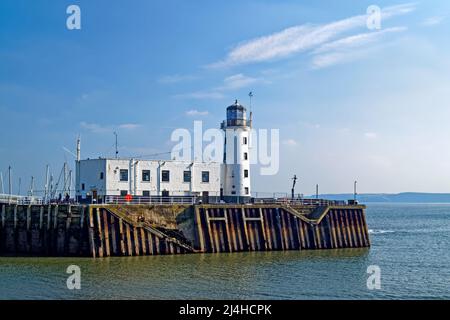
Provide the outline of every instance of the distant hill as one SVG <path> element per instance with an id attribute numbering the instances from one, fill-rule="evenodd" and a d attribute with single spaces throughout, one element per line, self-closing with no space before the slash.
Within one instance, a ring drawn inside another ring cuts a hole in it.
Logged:
<path id="1" fill-rule="evenodd" d="M 358 194 L 357 197 L 358 201 L 363 203 L 366 202 L 382 202 L 405 203 L 450 203 L 450 193 L 426 193 L 408 192 L 403 193 L 395 194 Z M 353 199 L 353 194 L 321 194 L 318 198 L 333 200 L 346 200 Z M 306 198 L 315 198 L 315 194 L 314 196 L 309 196 Z"/>

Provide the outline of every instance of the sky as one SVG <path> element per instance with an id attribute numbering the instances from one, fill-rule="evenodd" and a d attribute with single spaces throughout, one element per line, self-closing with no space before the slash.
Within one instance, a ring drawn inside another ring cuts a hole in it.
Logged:
<path id="1" fill-rule="evenodd" d="M 255 0 L 209 1 L 205 0 L 123 1 L 114 0 L 76 1 L 42 1 L 2 0 L 0 4 L 0 166 L 6 190 L 8 165 L 13 167 L 13 191 L 17 194 L 21 178 L 21 194 L 29 188 L 31 176 L 36 178 L 36 190 L 43 189 L 46 164 L 50 165 L 53 174 L 57 177 L 65 160 L 73 169 L 76 137 L 80 134 L 82 158 L 114 157 L 114 132 L 118 133 L 120 157 L 163 157 L 175 144 L 169 140 L 175 128 L 192 129 L 194 120 L 202 120 L 204 128 L 217 128 L 225 116 L 225 108 L 237 99 L 248 108 L 248 92 L 253 91 L 252 109 L 255 128 L 280 129 L 280 169 L 276 175 L 262 176 L 256 166 L 252 172 L 252 192 L 289 192 L 294 174 L 298 177 L 296 192 L 313 195 L 317 183 L 321 193 L 349 193 L 353 191 L 353 181 L 358 180 L 358 193 L 450 192 L 450 58 L 450 2 L 432 0 L 413 2 L 385 1 L 303 1 Z M 81 8 L 81 30 L 68 30 L 66 8 L 73 3 Z M 367 9 L 371 4 L 381 8 L 381 29 L 367 28 Z"/>

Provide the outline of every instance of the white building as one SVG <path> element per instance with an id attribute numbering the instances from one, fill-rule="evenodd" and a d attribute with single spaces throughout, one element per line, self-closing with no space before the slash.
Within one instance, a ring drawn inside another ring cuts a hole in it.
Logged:
<path id="1" fill-rule="evenodd" d="M 78 199 L 102 198 L 106 196 L 124 196 L 128 195 L 145 197 L 154 196 L 220 196 L 220 163 L 209 163 L 163 160 L 110 159 L 101 158 L 83 160 L 77 164 L 76 187 Z"/>
<path id="2" fill-rule="evenodd" d="M 222 123 L 221 128 L 225 131 L 223 163 L 170 160 L 151 160 L 103 158 L 80 160 L 80 147 L 78 142 L 77 149 L 76 174 L 76 198 L 80 201 L 102 201 L 108 196 L 123 196 L 143 197 L 160 196 L 165 197 L 178 196 L 198 196 L 219 198 L 229 202 L 247 202 L 250 198 L 250 165 L 249 152 L 251 120 L 247 120 L 245 107 L 236 102 L 227 108 L 227 120 Z"/>

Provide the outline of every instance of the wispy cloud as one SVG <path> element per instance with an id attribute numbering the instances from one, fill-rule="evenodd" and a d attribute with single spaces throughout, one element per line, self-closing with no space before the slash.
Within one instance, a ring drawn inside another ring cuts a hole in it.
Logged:
<path id="1" fill-rule="evenodd" d="M 130 130 L 134 130 L 140 128 L 141 126 L 140 124 L 130 123 L 124 123 L 126 124 L 121 124 L 117 127 L 120 129 Z"/>
<path id="2" fill-rule="evenodd" d="M 290 146 L 297 146 L 297 144 L 298 144 L 296 140 L 292 139 L 286 139 L 288 140 L 283 140 L 282 143 L 283 145 Z"/>
<path id="3" fill-rule="evenodd" d="M 364 33 L 351 36 L 324 44 L 312 52 L 314 56 L 312 62 L 314 68 L 322 68 L 344 62 L 352 61 L 363 57 L 371 51 L 367 49 L 369 44 L 375 43 L 379 41 L 388 34 L 402 32 L 408 29 L 405 27 L 395 27 L 393 28 L 388 28 L 383 30 Z"/>
<path id="4" fill-rule="evenodd" d="M 209 114 L 209 112 L 207 111 L 201 111 L 194 109 L 192 110 L 186 111 L 186 115 L 189 116 L 205 116 Z"/>
<path id="5" fill-rule="evenodd" d="M 162 84 L 172 84 L 187 81 L 191 81 L 197 79 L 197 77 L 192 75 L 184 75 L 176 74 L 174 75 L 169 75 L 163 76 L 158 79 L 158 82 Z"/>
<path id="6" fill-rule="evenodd" d="M 240 73 L 225 78 L 223 81 L 224 82 L 223 86 L 216 88 L 216 90 L 221 91 L 226 91 L 238 89 L 246 87 L 250 87 L 249 86 L 262 81 L 262 79 L 246 76 L 244 74 Z"/>
<path id="7" fill-rule="evenodd" d="M 335 52 L 327 54 L 314 57 L 312 63 L 314 69 L 319 69 L 332 66 L 337 64 L 350 62 L 362 58 L 368 52 L 366 49 L 365 51 L 341 52 Z"/>
<path id="8" fill-rule="evenodd" d="M 80 123 L 80 127 L 84 129 L 93 133 L 99 134 L 100 133 L 109 133 L 115 130 L 116 129 L 129 130 L 133 130 L 138 128 L 142 126 L 140 124 L 128 123 L 120 124 L 115 126 L 113 125 L 103 125 L 96 123 L 83 122 L 85 121 L 81 122 Z"/>
<path id="9" fill-rule="evenodd" d="M 378 136 L 378 134 L 374 132 L 366 132 L 365 134 L 364 132 L 364 137 L 368 139 L 376 139 Z"/>
<path id="10" fill-rule="evenodd" d="M 204 99 L 221 99 L 225 97 L 225 93 L 235 90 L 243 88 L 248 87 L 257 83 L 262 83 L 266 81 L 264 79 L 247 76 L 241 73 L 238 74 L 232 75 L 225 78 L 220 86 L 214 87 L 213 89 L 204 91 L 198 91 L 190 93 L 183 94 L 179 94 L 174 97 L 179 98 Z"/>
<path id="11" fill-rule="evenodd" d="M 183 99 L 187 98 L 190 99 L 222 99 L 226 96 L 223 93 L 211 91 L 195 91 L 197 92 L 186 93 L 174 95 L 174 98 L 178 98 Z"/>
<path id="12" fill-rule="evenodd" d="M 338 50 L 349 49 L 362 46 L 376 41 L 386 34 L 405 31 L 408 29 L 405 27 L 395 27 L 393 28 L 388 28 L 383 30 L 371 32 L 364 33 L 351 36 L 334 41 L 324 44 L 315 50 L 313 53 L 321 53 L 329 51 Z"/>
<path id="13" fill-rule="evenodd" d="M 426 26 L 434 26 L 442 23 L 446 18 L 446 16 L 435 16 L 425 19 L 421 24 L 421 25 Z"/>
<path id="14" fill-rule="evenodd" d="M 335 38 L 339 35 L 357 28 L 361 28 L 366 27 L 367 15 L 359 15 L 345 19 L 322 25 L 313 25 L 307 24 L 294 26 L 275 33 L 246 41 L 234 47 L 223 60 L 209 65 L 209 67 L 225 67 L 244 64 L 263 62 L 285 58 L 295 54 L 311 50 Z M 395 16 L 406 14 L 415 10 L 415 3 L 408 3 L 406 4 L 398 5 L 384 8 L 381 13 L 383 21 Z"/>
<path id="15" fill-rule="evenodd" d="M 299 121 L 298 123 L 302 126 L 309 129 L 318 129 L 322 126 L 318 123 L 316 123 L 305 121 Z"/>
<path id="16" fill-rule="evenodd" d="M 110 128 L 95 123 L 81 122 L 80 124 L 81 128 L 82 128 L 93 133 L 102 133 L 109 132 L 110 130 Z"/>

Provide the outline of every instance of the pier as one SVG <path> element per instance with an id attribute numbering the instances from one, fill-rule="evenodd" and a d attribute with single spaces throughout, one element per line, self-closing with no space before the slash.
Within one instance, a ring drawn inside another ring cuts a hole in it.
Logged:
<path id="1" fill-rule="evenodd" d="M 229 204 L 130 204 L 126 205 L 104 204 L 89 205 L 55 204 L 0 204 L 1 214 L 0 237 L 0 255 L 21 256 L 87 256 L 99 258 L 113 256 L 134 256 L 149 255 L 283 250 L 314 250 L 369 247 L 370 241 L 365 216 L 365 206 L 356 204 L 338 204 L 331 202 L 302 204 L 286 202 L 281 203 Z"/>

